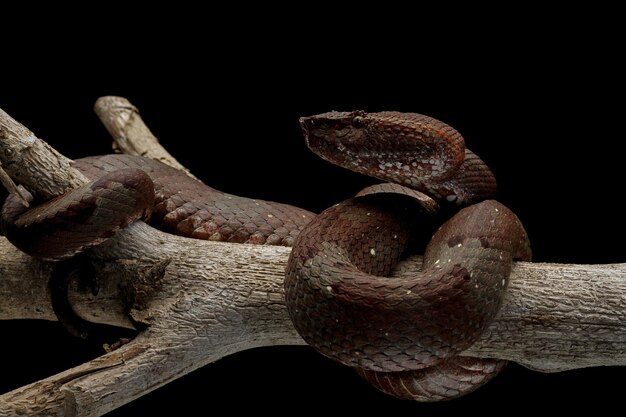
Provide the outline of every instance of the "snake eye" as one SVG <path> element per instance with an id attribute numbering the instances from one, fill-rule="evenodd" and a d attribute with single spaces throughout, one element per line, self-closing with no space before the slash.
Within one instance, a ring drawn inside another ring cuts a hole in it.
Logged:
<path id="1" fill-rule="evenodd" d="M 357 127 L 359 127 L 363 125 L 364 119 L 362 116 L 355 116 L 353 119 L 353 124 Z"/>

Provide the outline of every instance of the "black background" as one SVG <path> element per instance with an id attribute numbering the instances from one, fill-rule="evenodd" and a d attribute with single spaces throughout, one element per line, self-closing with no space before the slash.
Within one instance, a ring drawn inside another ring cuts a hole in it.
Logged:
<path id="1" fill-rule="evenodd" d="M 552 20 L 527 22 L 508 29 L 508 21 L 477 34 L 468 29 L 443 42 L 437 30 L 425 35 L 411 32 L 369 37 L 360 32 L 327 34 L 324 25 L 311 26 L 303 21 L 281 29 L 260 25 L 239 39 L 236 32 L 200 29 L 156 35 L 157 26 L 118 38 L 90 39 L 87 47 L 65 50 L 68 39 L 49 41 L 40 38 L 37 48 L 17 48 L 14 59 L 4 61 L 0 107 L 70 158 L 109 152 L 111 140 L 91 109 L 101 95 L 123 95 L 139 108 L 146 123 L 169 151 L 209 185 L 230 193 L 285 202 L 320 211 L 374 181 L 329 165 L 306 150 L 298 124 L 298 117 L 333 110 L 396 110 L 425 113 L 452 125 L 464 135 L 467 145 L 491 166 L 500 184 L 500 200 L 518 213 L 530 236 L 536 261 L 579 263 L 624 262 L 623 237 L 626 230 L 622 199 L 624 89 L 621 36 L 608 21 L 597 20 L 598 28 L 588 28 L 582 15 L 564 27 L 552 28 Z M 622 368 L 588 369 L 543 375 L 512 364 L 497 379 L 468 397 L 446 403 L 420 404 L 396 400 L 375 391 L 351 372 L 303 347 L 274 347 L 242 352 L 205 367 L 110 414 L 117 417 L 167 410 L 198 416 L 226 406 L 229 411 L 267 411 L 292 415 L 291 402 L 308 411 L 366 412 L 381 408 L 389 413 L 434 414 L 453 411 L 496 413 L 503 404 L 523 410 L 565 410 L 591 406 L 602 413 L 622 404 L 620 382 L 626 375 Z M 7 391 L 78 364 L 98 354 L 98 349 L 69 338 L 57 323 L 0 322 L 3 339 L 0 354 L 15 367 L 6 366 L 0 378 L 0 390 Z"/>

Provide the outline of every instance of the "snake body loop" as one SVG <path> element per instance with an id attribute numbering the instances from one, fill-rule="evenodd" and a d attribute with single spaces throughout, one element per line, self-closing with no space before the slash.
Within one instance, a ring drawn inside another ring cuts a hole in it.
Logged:
<path id="1" fill-rule="evenodd" d="M 436 120 L 422 115 L 387 112 L 373 114 L 332 112 L 300 120 L 308 146 L 323 158 L 352 170 L 395 182 L 395 186 L 379 186 L 322 212 L 298 235 L 287 266 L 285 286 L 288 311 L 300 335 L 321 353 L 349 366 L 359 369 L 359 373 L 381 390 L 400 397 L 428 401 L 453 398 L 471 391 L 495 375 L 503 367 L 501 362 L 456 356 L 474 343 L 497 314 L 503 298 L 513 259 L 530 259 L 530 248 L 526 234 L 517 217 L 503 205 L 493 200 L 486 200 L 461 210 L 437 231 L 426 248 L 423 271 L 418 275 L 387 277 L 404 253 L 415 232 L 412 221 L 418 212 L 407 203 L 408 197 L 416 198 L 417 191 L 406 191 L 405 187 L 426 192 L 440 200 L 462 204 L 483 200 L 495 194 L 495 181 L 488 167 L 464 146 L 463 138 L 452 128 Z M 431 211 L 427 197 L 417 197 L 418 202 Z M 371 193 L 390 193 L 384 200 Z"/>
<path id="2" fill-rule="evenodd" d="M 402 397 L 428 401 L 451 398 L 470 391 L 497 373 L 503 363 L 456 356 L 474 342 L 496 314 L 501 303 L 513 259 L 529 259 L 530 251 L 526 235 L 515 214 L 491 199 L 462 210 L 436 232 L 426 250 L 423 273 L 385 279 L 415 239 L 415 212 L 434 212 L 439 205 L 424 192 L 443 202 L 466 204 L 490 197 L 496 192 L 495 179 L 484 163 L 464 146 L 463 138 L 455 129 L 427 116 L 395 112 L 367 113 L 359 111 L 348 113 L 334 112 L 300 119 L 308 146 L 322 158 L 346 168 L 392 182 L 369 187 L 356 197 L 333 207 L 316 216 L 305 210 L 282 204 L 239 197 L 217 191 L 157 161 L 126 155 L 111 155 L 78 159 L 73 165 L 94 182 L 27 211 L 16 198 L 9 197 L 3 206 L 0 224 L 4 235 L 27 254 L 48 259 L 66 259 L 104 241 L 133 220 L 142 219 L 165 231 L 193 238 L 255 244 L 294 245 L 286 272 L 285 284 L 287 307 L 296 328 L 307 342 L 329 357 L 359 369 L 359 373 L 383 391 Z"/>
<path id="3" fill-rule="evenodd" d="M 378 371 L 398 371 L 419 369 L 433 365 L 466 349 L 474 343 L 498 311 L 506 286 L 512 259 L 528 258 L 526 237 L 516 216 L 500 203 L 489 200 L 462 210 L 436 232 L 426 250 L 422 274 L 384 279 L 401 258 L 413 232 L 405 218 L 411 215 L 397 199 L 389 198 L 384 201 L 365 201 L 361 198 L 346 201 L 323 212 L 297 238 L 287 269 L 286 297 L 290 313 L 298 331 L 308 343 L 323 353 L 347 365 Z M 503 240 L 503 236 L 517 236 L 513 241 Z"/>

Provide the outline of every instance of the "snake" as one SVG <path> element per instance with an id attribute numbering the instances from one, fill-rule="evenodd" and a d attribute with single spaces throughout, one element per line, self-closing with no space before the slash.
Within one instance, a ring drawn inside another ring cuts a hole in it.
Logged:
<path id="1" fill-rule="evenodd" d="M 395 112 L 331 112 L 299 119 L 307 146 L 320 157 L 336 165 L 386 181 L 362 190 L 358 195 L 317 214 L 286 204 L 236 196 L 216 190 L 161 162 L 138 156 L 116 154 L 78 159 L 72 162 L 91 182 L 51 200 L 26 209 L 15 196 L 7 197 L 0 216 L 0 231 L 19 249 L 34 257 L 58 261 L 71 258 L 107 240 L 133 221 L 143 220 L 164 231 L 191 238 L 238 243 L 293 246 L 285 272 L 285 298 L 288 313 L 302 338 L 322 354 L 354 368 L 378 389 L 401 398 L 428 401 L 451 399 L 472 391 L 498 373 L 505 361 L 458 356 L 478 339 L 497 314 L 506 290 L 513 260 L 530 260 L 530 242 L 519 220 L 508 208 L 491 198 L 496 192 L 495 178 L 484 162 L 465 147 L 463 137 L 453 128 L 433 118 L 419 114 Z M 428 243 L 421 272 L 389 276 L 414 244 L 422 217 L 438 210 L 439 205 L 464 206 L 438 229 Z"/>

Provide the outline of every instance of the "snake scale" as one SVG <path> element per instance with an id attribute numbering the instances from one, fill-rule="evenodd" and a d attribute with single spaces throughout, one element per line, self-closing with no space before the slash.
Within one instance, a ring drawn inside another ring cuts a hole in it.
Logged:
<path id="1" fill-rule="evenodd" d="M 287 309 L 298 332 L 312 346 L 325 355 L 354 368 L 377 388 L 402 398 L 431 401 L 453 398 L 470 392 L 494 376 L 504 366 L 502 361 L 456 356 L 473 344 L 497 314 L 506 288 L 513 259 L 530 259 L 530 248 L 525 231 L 516 216 L 501 204 L 489 199 L 496 191 L 495 179 L 485 164 L 464 146 L 464 140 L 456 130 L 434 118 L 412 113 L 332 112 L 300 119 L 308 147 L 328 162 L 390 182 L 364 189 L 358 196 L 327 209 L 319 215 L 289 205 L 239 197 L 217 191 L 160 162 L 136 156 L 117 155 L 83 158 L 73 164 L 93 182 L 28 210 L 15 199 L 9 196 L 2 210 L 2 232 L 16 246 L 30 255 L 53 260 L 69 258 L 107 239 L 133 220 L 142 219 L 165 231 L 192 238 L 245 243 L 294 246 L 286 270 L 285 289 Z M 413 242 L 420 212 L 434 212 L 438 205 L 431 197 L 444 204 L 471 205 L 460 210 L 435 233 L 425 251 L 422 273 L 387 277 Z"/>

